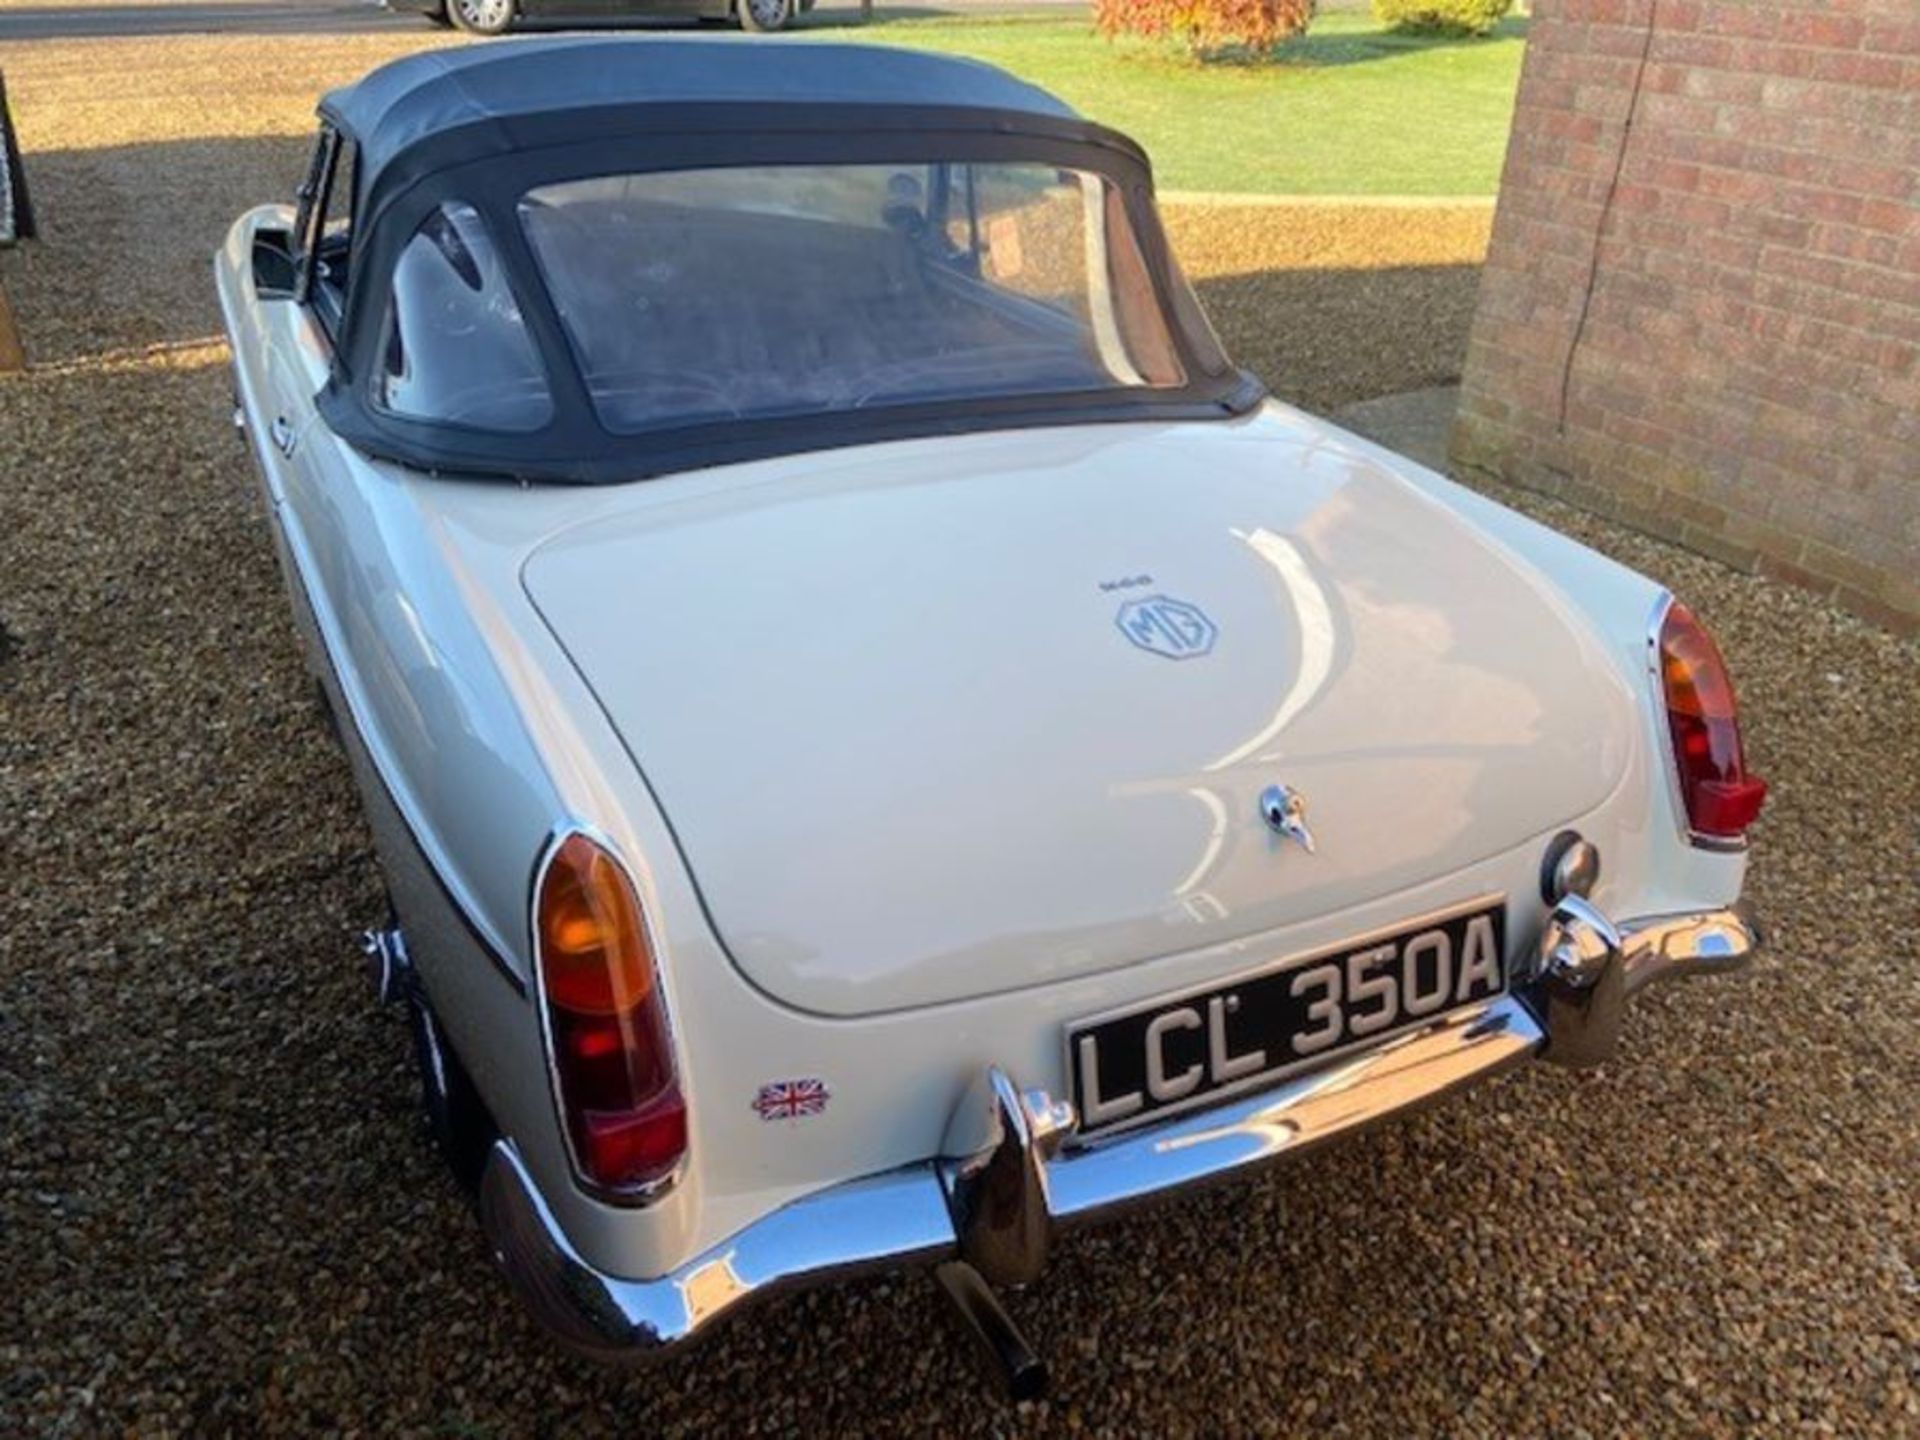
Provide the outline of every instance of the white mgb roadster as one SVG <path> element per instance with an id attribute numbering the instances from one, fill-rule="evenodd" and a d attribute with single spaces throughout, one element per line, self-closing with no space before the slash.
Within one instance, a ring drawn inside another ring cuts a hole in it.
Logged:
<path id="1" fill-rule="evenodd" d="M 1041 1375 L 993 1289 L 1034 1280 L 1057 1228 L 1279 1160 L 1535 1057 L 1584 1066 L 1611 1054 L 1628 999 L 1656 978 L 1739 968 L 1758 941 L 1736 899 L 1763 783 L 1746 770 L 1727 673 L 1701 625 L 1653 583 L 1388 452 L 1278 403 L 1229 362 L 1165 242 L 1141 151 L 1037 90 L 981 65 L 862 46 L 602 39 L 513 42 L 410 57 L 328 97 L 299 203 L 245 214 L 216 262 L 238 393 L 299 627 L 364 797 L 395 913 L 367 942 L 384 993 L 411 1006 L 432 1123 L 518 1293 L 560 1337 L 603 1356 L 667 1351 L 759 1295 L 871 1266 L 930 1265 L 1017 1390 Z"/>

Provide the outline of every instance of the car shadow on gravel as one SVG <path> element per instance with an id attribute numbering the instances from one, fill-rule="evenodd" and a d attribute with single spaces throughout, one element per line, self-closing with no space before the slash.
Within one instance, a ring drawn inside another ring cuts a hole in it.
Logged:
<path id="1" fill-rule="evenodd" d="M 145 144 L 29 152 L 24 160 L 35 191 L 41 238 L 17 251 L 0 254 L 0 276 L 8 285 L 31 366 L 46 367 L 115 352 L 205 340 L 219 335 L 221 321 L 211 278 L 211 258 L 239 213 L 253 205 L 280 199 L 290 203 L 313 143 L 309 135 L 157 141 Z"/>

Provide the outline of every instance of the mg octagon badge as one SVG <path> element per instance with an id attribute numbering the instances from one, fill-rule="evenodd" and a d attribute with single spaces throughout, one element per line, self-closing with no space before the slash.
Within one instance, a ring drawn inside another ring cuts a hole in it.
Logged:
<path id="1" fill-rule="evenodd" d="M 1189 602 L 1162 595 L 1154 595 L 1124 603 L 1116 617 L 1116 625 L 1132 644 L 1151 653 L 1178 660 L 1203 656 L 1211 652 L 1218 635 L 1217 626 L 1199 607 Z"/>

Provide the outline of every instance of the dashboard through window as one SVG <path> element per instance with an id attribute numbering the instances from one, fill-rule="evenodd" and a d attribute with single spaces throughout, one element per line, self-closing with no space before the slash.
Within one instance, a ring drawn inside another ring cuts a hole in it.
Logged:
<path id="1" fill-rule="evenodd" d="M 619 433 L 718 421 L 1005 397 L 1181 388 L 1187 377 L 1123 198 L 1112 181 L 1096 173 L 1028 162 L 930 163 L 912 165 L 791 165 L 702 169 L 608 176 L 540 186 L 521 198 L 520 219 L 603 426 Z"/>

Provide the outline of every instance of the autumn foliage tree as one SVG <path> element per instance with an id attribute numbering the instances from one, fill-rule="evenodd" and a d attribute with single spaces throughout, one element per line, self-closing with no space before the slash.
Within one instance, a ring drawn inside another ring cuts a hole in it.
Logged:
<path id="1" fill-rule="evenodd" d="M 1172 40 L 1199 57 L 1235 50 L 1263 52 L 1304 31 L 1313 15 L 1315 0 L 1095 0 L 1095 19 L 1100 32 L 1110 39 L 1121 34 Z"/>

